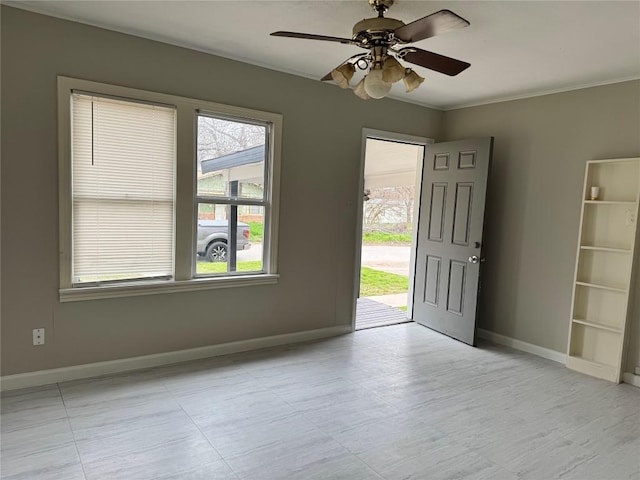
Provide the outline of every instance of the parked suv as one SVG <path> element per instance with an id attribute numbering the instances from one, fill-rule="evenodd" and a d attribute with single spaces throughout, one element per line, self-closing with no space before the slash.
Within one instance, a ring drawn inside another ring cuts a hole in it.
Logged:
<path id="1" fill-rule="evenodd" d="M 197 239 L 197 249 L 198 255 L 205 258 L 211 262 L 223 262 L 227 261 L 228 232 L 228 220 L 198 220 Z M 237 227 L 237 233 L 236 250 L 242 250 L 249 249 L 251 245 L 249 242 L 250 232 L 248 223 L 238 222 Z"/>

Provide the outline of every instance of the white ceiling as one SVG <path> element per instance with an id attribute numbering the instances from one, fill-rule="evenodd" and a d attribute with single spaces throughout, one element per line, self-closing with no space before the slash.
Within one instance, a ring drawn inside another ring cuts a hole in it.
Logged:
<path id="1" fill-rule="evenodd" d="M 387 15 L 407 23 L 446 7 L 470 21 L 471 27 L 417 42 L 418 47 L 470 62 L 471 67 L 456 77 L 450 77 L 418 67 L 414 68 L 427 79 L 419 89 L 409 94 L 404 93 L 401 83 L 394 86 L 391 96 L 405 101 L 447 109 L 640 78 L 640 1 L 418 1 L 398 0 Z M 284 30 L 348 37 L 355 22 L 374 15 L 366 0 L 235 1 L 29 1 L 5 2 L 13 6 L 187 47 L 318 80 L 349 56 L 362 51 L 358 47 L 326 42 L 270 37 L 271 31 Z"/>

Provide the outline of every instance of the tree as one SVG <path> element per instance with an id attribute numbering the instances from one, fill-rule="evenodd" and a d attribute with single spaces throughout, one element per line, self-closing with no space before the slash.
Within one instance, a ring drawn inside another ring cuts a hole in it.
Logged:
<path id="1" fill-rule="evenodd" d="M 250 124 L 204 116 L 198 117 L 198 138 L 197 147 L 198 169 L 202 160 L 219 157 L 228 154 L 248 149 L 256 146 L 265 144 L 266 134 L 266 130 L 264 126 Z"/>
<path id="2" fill-rule="evenodd" d="M 363 221 L 365 229 L 397 227 L 398 224 L 403 224 L 402 230 L 411 231 L 413 223 L 413 216 L 415 192 L 414 186 L 399 186 L 397 187 L 387 187 L 370 189 L 368 194 L 369 200 L 365 202 L 364 207 Z"/>
<path id="3" fill-rule="evenodd" d="M 266 130 L 264 126 L 205 116 L 198 116 L 197 148 L 198 191 L 224 195 L 229 193 L 228 173 L 230 169 L 203 174 L 201 164 L 203 160 L 215 158 L 265 144 L 266 140 Z M 199 218 L 215 219 L 218 215 L 224 218 L 226 207 L 222 205 L 203 204 L 199 204 Z M 240 192 L 255 190 L 262 193 L 263 188 L 262 184 L 241 181 Z"/>

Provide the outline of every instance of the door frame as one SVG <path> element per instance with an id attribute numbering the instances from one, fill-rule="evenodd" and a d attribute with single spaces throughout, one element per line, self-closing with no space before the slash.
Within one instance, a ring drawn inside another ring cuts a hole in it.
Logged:
<path id="1" fill-rule="evenodd" d="M 360 274 L 361 266 L 364 204 L 363 200 L 364 190 L 364 176 L 367 139 L 372 139 L 423 146 L 424 150 L 423 157 L 419 160 L 416 170 L 414 208 L 414 217 L 410 255 L 409 288 L 408 295 L 407 314 L 408 320 L 413 318 L 413 294 L 415 275 L 415 269 L 417 238 L 423 165 L 427 147 L 436 141 L 430 138 L 367 128 L 363 128 L 361 140 L 361 152 L 359 168 L 358 195 L 359 202 L 357 207 L 355 257 L 354 288 L 353 293 L 351 331 L 355 331 L 358 293 L 360 289 Z"/>

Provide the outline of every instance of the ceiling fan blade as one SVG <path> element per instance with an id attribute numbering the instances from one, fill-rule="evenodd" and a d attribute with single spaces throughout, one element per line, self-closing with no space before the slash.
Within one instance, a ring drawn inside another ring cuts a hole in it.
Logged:
<path id="1" fill-rule="evenodd" d="M 406 54 L 402 49 L 399 53 L 400 58 L 408 62 L 436 71 L 450 76 L 454 76 L 460 73 L 469 67 L 470 63 L 466 62 L 417 48 L 411 47 L 406 49 Z"/>
<path id="2" fill-rule="evenodd" d="M 351 39 L 329 36 L 310 34 L 294 32 L 282 31 L 277 31 L 270 34 L 272 36 L 294 38 L 316 40 L 336 42 L 344 44 L 356 44 L 359 42 L 356 42 Z"/>
<path id="3" fill-rule="evenodd" d="M 471 25 L 468 21 L 449 10 L 444 9 L 410 23 L 401 27 L 397 28 L 394 32 L 395 37 L 404 42 L 411 43 L 445 33 L 451 30 L 463 28 Z"/>

